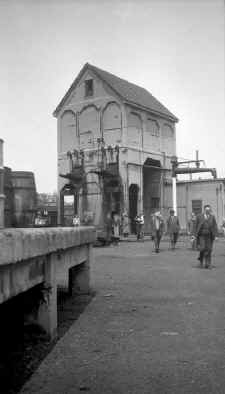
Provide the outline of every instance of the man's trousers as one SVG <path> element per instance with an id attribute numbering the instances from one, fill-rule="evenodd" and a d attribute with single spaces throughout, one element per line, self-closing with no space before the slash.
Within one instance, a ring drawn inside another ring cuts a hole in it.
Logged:
<path id="1" fill-rule="evenodd" d="M 200 253 L 199 259 L 202 266 L 205 259 L 205 267 L 207 268 L 211 266 L 211 256 L 213 245 L 213 240 L 211 236 L 212 235 L 200 235 L 198 240 L 198 244 Z"/>

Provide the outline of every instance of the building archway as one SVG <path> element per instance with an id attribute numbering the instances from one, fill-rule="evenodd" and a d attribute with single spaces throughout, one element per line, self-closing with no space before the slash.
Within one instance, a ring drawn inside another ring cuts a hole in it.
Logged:
<path id="1" fill-rule="evenodd" d="M 131 233 L 134 234 L 136 233 L 136 227 L 135 220 L 134 220 L 138 212 L 138 198 L 139 188 L 137 184 L 131 184 L 129 187 L 129 210 L 130 226 Z"/>
<path id="2" fill-rule="evenodd" d="M 70 184 L 67 184 L 61 189 L 60 194 L 60 224 L 63 226 L 72 226 L 73 224 L 73 218 L 75 214 L 78 214 L 78 190 L 75 188 Z"/>
<path id="3" fill-rule="evenodd" d="M 151 230 L 151 214 L 161 207 L 161 165 L 160 161 L 151 158 L 147 158 L 143 166 L 143 207 L 145 218 L 145 232 L 150 234 Z"/>

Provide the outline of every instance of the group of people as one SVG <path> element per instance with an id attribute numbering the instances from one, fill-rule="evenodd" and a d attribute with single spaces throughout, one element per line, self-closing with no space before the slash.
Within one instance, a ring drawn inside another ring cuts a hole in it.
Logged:
<path id="1" fill-rule="evenodd" d="M 165 222 L 162 215 L 160 211 L 156 211 L 155 213 L 151 215 L 151 232 L 153 243 L 154 241 L 155 253 L 159 253 L 160 242 L 162 237 L 165 232 L 166 227 L 167 228 L 167 232 L 170 236 L 171 248 L 174 251 L 176 243 L 177 242 L 180 228 L 179 220 L 177 216 L 176 217 L 175 212 L 172 208 L 170 211 L 170 215 L 165 226 Z M 137 240 L 144 239 L 144 217 L 143 212 L 135 217 L 136 227 Z"/>
<path id="2" fill-rule="evenodd" d="M 215 217 L 212 213 L 211 206 L 207 204 L 204 207 L 204 211 L 202 214 L 196 215 L 192 212 L 188 225 L 188 233 L 190 236 L 191 245 L 193 250 L 198 250 L 199 254 L 198 258 L 200 267 L 211 268 L 211 256 L 213 247 L 213 243 L 218 233 L 217 225 Z M 154 214 L 151 215 L 151 235 L 154 245 L 154 249 L 157 254 L 160 250 L 160 242 L 164 233 L 168 233 L 170 240 L 171 250 L 175 250 L 176 244 L 179 236 L 180 228 L 179 220 L 173 209 L 170 209 L 169 216 L 166 222 L 158 209 Z M 106 225 L 107 229 L 107 240 L 114 245 L 119 245 L 120 237 L 121 233 L 126 238 L 129 234 L 129 217 L 126 209 L 121 216 L 116 212 L 109 213 L 107 216 L 107 221 Z M 137 240 L 144 240 L 144 215 L 142 212 L 135 217 Z M 78 215 L 75 215 L 73 219 L 73 226 L 80 226 L 80 219 Z M 222 227 L 225 234 L 225 218 Z"/>
<path id="3" fill-rule="evenodd" d="M 198 215 L 192 214 L 188 224 L 188 233 L 190 236 L 191 245 L 193 250 L 198 250 L 199 254 L 198 258 L 200 267 L 211 268 L 211 256 L 214 241 L 218 231 L 215 217 L 212 213 L 210 205 L 205 205 L 203 213 Z M 170 208 L 169 216 L 166 222 L 158 209 L 154 214 L 151 215 L 151 235 L 154 245 L 154 249 L 157 254 L 160 250 L 160 244 L 163 234 L 168 233 L 170 240 L 171 250 L 175 250 L 176 244 L 177 243 L 180 231 L 180 226 L 179 219 L 175 214 L 174 210 Z M 126 237 L 129 232 L 129 218 L 126 210 L 121 216 L 115 212 L 109 217 L 109 230 L 112 243 L 118 245 L 121 232 Z M 142 212 L 135 217 L 137 240 L 143 240 L 144 236 L 144 216 Z"/>
<path id="4" fill-rule="evenodd" d="M 171 208 L 169 217 L 166 222 L 166 226 L 162 215 L 161 215 L 160 211 L 155 212 L 152 216 L 151 220 L 152 238 L 153 242 L 154 240 L 155 252 L 159 253 L 160 242 L 163 234 L 167 232 L 170 238 L 171 248 L 173 250 L 175 250 L 175 247 L 178 239 L 180 228 L 179 220 L 177 216 L 175 215 L 175 211 Z"/>

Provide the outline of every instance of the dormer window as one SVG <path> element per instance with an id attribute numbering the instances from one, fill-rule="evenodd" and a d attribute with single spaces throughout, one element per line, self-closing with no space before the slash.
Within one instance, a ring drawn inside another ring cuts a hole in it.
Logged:
<path id="1" fill-rule="evenodd" d="M 86 80 L 85 83 L 85 97 L 88 97 L 93 96 L 93 79 L 88 79 L 90 80 Z"/>

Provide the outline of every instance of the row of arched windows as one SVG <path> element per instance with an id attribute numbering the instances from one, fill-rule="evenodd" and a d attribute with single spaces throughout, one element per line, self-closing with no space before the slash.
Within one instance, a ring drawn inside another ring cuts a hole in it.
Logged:
<path id="1" fill-rule="evenodd" d="M 102 112 L 102 116 L 100 119 L 100 110 L 94 105 L 85 106 L 82 111 L 76 116 L 75 113 L 69 110 L 65 111 L 62 116 L 60 122 L 60 148 L 61 152 L 65 152 L 79 146 L 81 149 L 87 147 L 93 147 L 96 145 L 98 138 L 101 138 L 101 133 L 100 122 L 102 122 L 102 127 L 106 144 L 110 145 L 113 144 L 118 144 L 121 138 L 121 120 L 122 120 L 120 108 L 118 104 L 113 102 L 108 104 Z"/>
<path id="2" fill-rule="evenodd" d="M 147 118 L 144 128 L 142 119 L 140 115 L 134 112 L 129 112 L 127 116 L 127 121 L 128 125 L 127 130 L 127 143 L 136 146 L 140 146 L 142 143 L 142 137 L 143 139 L 143 148 L 147 150 L 159 151 L 162 150 L 167 152 L 171 154 L 175 145 L 174 135 L 174 131 L 171 125 L 165 123 L 160 128 L 159 124 L 155 119 Z M 143 130 L 143 136 L 141 135 Z M 161 141 L 159 140 L 161 135 Z"/>
<path id="3" fill-rule="evenodd" d="M 120 143 L 122 138 L 122 116 L 120 106 L 115 102 L 110 102 L 104 109 L 100 116 L 100 111 L 94 104 L 83 107 L 82 111 L 76 114 L 70 110 L 64 112 L 60 120 L 60 151 L 65 152 L 78 147 L 82 148 L 95 147 L 99 138 L 101 138 L 101 129 L 103 130 L 103 134 L 106 145 L 116 145 Z M 167 151 L 172 149 L 174 138 L 174 133 L 173 128 L 168 124 L 164 124 L 160 129 L 158 121 L 148 118 L 145 126 L 145 130 L 142 136 L 142 121 L 140 116 L 134 112 L 129 112 L 127 116 L 127 123 L 126 144 L 138 147 L 142 146 L 142 138 L 144 149 L 160 150 L 160 148 Z M 160 133 L 161 135 L 161 146 L 160 143 Z"/>

